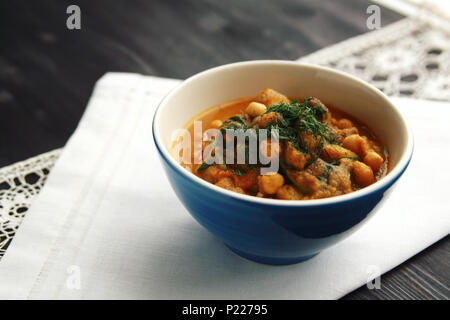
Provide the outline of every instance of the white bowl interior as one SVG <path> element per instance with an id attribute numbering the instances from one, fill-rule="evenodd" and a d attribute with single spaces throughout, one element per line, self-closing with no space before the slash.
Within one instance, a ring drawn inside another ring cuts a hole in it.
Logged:
<path id="1" fill-rule="evenodd" d="M 155 123 L 155 129 L 169 155 L 172 144 L 173 132 L 178 129 L 184 127 L 189 120 L 206 109 L 218 104 L 240 98 L 254 96 L 261 90 L 265 88 L 272 88 L 288 96 L 303 97 L 313 96 L 346 112 L 365 123 L 381 140 L 386 146 L 390 153 L 391 159 L 391 170 L 396 167 L 409 145 L 408 129 L 400 114 L 384 94 L 373 87 L 353 77 L 326 68 L 283 61 L 257 61 L 255 62 L 239 63 L 220 67 L 206 71 L 188 79 L 166 97 L 159 108 Z"/>

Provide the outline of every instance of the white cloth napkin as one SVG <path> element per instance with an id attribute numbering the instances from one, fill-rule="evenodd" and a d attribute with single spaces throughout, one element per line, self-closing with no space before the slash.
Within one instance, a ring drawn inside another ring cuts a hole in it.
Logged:
<path id="1" fill-rule="evenodd" d="M 32 206 L 0 264 L 0 298 L 57 299 L 269 299 L 332 299 L 339 298 L 399 264 L 448 234 L 450 229 L 448 185 L 450 156 L 450 136 L 448 132 L 450 104 L 426 101 L 393 99 L 407 118 L 415 133 L 415 152 L 410 166 L 392 194 L 372 220 L 350 237 L 306 262 L 288 266 L 268 266 L 248 261 L 230 252 L 223 244 L 194 221 L 175 196 L 162 170 L 152 139 L 151 129 L 152 117 L 158 101 L 180 81 L 132 74 L 111 73 L 104 76 L 97 84 L 84 116 L 53 169 L 43 189 Z"/>

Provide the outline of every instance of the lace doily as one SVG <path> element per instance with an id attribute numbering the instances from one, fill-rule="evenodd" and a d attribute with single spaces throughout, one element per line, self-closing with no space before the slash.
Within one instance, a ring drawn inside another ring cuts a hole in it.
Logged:
<path id="1" fill-rule="evenodd" d="M 34 198 L 39 192 L 43 186 L 47 176 L 57 159 L 62 150 L 58 149 L 12 165 L 0 169 L 0 257 L 3 256 L 12 239 Z"/>
<path id="2" fill-rule="evenodd" d="M 390 96 L 399 96 L 426 99 L 450 101 L 450 30 L 430 26 L 423 22 L 408 18 L 395 23 L 383 29 L 356 37 L 318 51 L 302 58 L 297 61 L 319 64 L 338 69 L 354 75 L 372 84 Z"/>
<path id="3" fill-rule="evenodd" d="M 450 31 L 442 27 L 432 26 L 415 19 L 407 18 L 382 29 L 350 39 L 299 59 L 298 61 L 318 64 L 338 69 L 357 76 L 379 88 L 389 95 L 450 101 Z M 43 186 L 50 170 L 59 156 L 61 149 L 57 149 L 22 162 L 0 169 L 0 259 L 5 252 L 34 198 L 39 192 Z"/>

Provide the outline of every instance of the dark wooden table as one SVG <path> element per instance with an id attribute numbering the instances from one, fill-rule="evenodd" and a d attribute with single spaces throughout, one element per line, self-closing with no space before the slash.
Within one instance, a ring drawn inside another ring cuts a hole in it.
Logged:
<path id="1" fill-rule="evenodd" d="M 0 1 L 0 167 L 63 146 L 76 127 L 88 100 L 95 81 L 107 71 L 135 72 L 182 79 L 210 67 L 231 62 L 256 59 L 293 59 L 356 35 L 368 32 L 366 25 L 368 0 L 334 0 L 310 1 L 283 0 L 277 1 L 263 0 L 191 0 L 187 1 L 167 0 L 87 0 L 83 1 L 45 0 Z M 448 237 L 381 277 L 381 290 L 373 290 L 363 287 L 345 297 L 345 299 L 450 299 L 450 241 Z M 81 7 L 81 30 L 68 30 L 66 26 L 66 9 L 71 3 Z M 403 18 L 395 13 L 382 8 L 382 26 Z"/>

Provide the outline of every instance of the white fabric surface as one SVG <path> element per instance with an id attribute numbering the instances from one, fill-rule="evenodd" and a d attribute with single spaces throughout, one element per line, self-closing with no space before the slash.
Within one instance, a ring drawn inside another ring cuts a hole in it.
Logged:
<path id="1" fill-rule="evenodd" d="M 378 272 L 384 273 L 448 234 L 450 230 L 448 184 L 448 164 L 450 160 L 450 136 L 448 132 L 450 104 L 416 100 L 393 99 L 407 118 L 415 133 L 415 152 L 410 166 L 391 195 L 372 219 L 353 235 L 309 261 L 295 265 L 276 267 L 254 263 L 241 258 L 227 250 L 221 242 L 196 223 L 178 201 L 163 172 L 152 140 L 151 125 L 153 114 L 159 100 L 180 81 L 132 74 L 111 73 L 104 76 L 97 84 L 85 114 L 52 171 L 43 189 L 33 204 L 6 254 L 0 262 L 0 299 L 40 299 L 182 299 L 336 299 L 364 284 Z M 72 284 L 79 270 L 80 287 Z"/>

